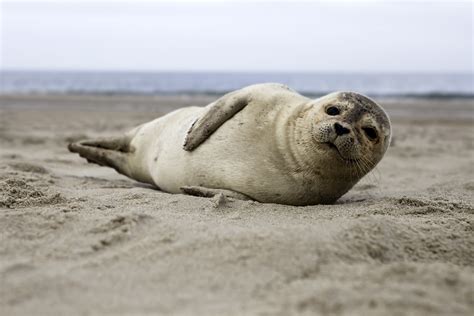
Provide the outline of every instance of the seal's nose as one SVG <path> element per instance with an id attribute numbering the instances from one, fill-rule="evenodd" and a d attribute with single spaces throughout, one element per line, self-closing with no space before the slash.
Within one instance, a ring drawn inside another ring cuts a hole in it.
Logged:
<path id="1" fill-rule="evenodd" d="M 350 133 L 350 130 L 344 127 L 338 123 L 336 123 L 334 124 L 335 130 L 337 135 L 339 136 Z"/>

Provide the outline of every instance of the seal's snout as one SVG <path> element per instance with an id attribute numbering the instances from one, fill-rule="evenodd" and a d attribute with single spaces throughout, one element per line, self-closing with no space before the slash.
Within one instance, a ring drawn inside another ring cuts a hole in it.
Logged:
<path id="1" fill-rule="evenodd" d="M 347 128 L 336 122 L 334 125 L 335 131 L 338 136 L 341 136 L 345 134 L 349 134 L 350 133 L 350 129 Z"/>

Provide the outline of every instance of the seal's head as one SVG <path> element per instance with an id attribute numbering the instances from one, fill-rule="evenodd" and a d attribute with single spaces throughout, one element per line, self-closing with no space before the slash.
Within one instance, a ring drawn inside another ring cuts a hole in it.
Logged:
<path id="1" fill-rule="evenodd" d="M 367 173 L 381 160 L 389 145 L 391 137 L 391 130 L 390 121 L 386 113 L 377 103 L 365 96 L 352 92 L 335 92 L 314 101 L 317 106 L 313 106 L 312 134 L 319 152 L 329 160 L 335 169 L 352 171 L 353 168 L 348 168 L 340 166 L 353 165 L 357 172 L 351 172 L 351 176 L 359 179 Z"/>

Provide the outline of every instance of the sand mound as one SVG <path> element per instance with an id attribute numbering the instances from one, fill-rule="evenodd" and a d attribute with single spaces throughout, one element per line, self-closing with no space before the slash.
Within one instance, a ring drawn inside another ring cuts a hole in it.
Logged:
<path id="1" fill-rule="evenodd" d="M 337 240 L 342 244 L 340 256 L 357 261 L 373 261 L 385 263 L 405 261 L 422 262 L 443 262 L 468 266 L 474 264 L 474 243 L 473 224 L 467 219 L 458 218 L 438 219 L 403 219 L 388 218 L 384 216 L 374 216 L 355 221 L 349 227 L 342 231 Z"/>
<path id="2" fill-rule="evenodd" d="M 12 178 L 8 178 L 5 180 L 0 180 L 0 207 L 12 208 L 19 207 L 36 206 L 48 204 L 56 204 L 64 201 L 64 198 L 58 193 L 51 193 L 46 190 L 39 189 L 38 187 L 30 185 L 25 181 L 21 179 Z"/>

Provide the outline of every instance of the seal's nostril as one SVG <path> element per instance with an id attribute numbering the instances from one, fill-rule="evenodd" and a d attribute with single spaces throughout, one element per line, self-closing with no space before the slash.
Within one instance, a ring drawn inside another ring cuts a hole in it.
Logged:
<path id="1" fill-rule="evenodd" d="M 344 127 L 338 123 L 336 123 L 334 124 L 335 130 L 337 135 L 339 136 L 350 133 L 350 130 Z"/>

